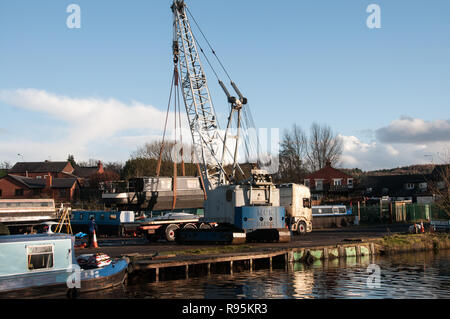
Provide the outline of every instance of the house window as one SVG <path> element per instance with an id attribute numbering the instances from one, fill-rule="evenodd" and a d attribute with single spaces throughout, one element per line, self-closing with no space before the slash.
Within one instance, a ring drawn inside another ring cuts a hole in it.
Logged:
<path id="1" fill-rule="evenodd" d="M 414 184 L 412 183 L 407 183 L 406 185 L 406 189 L 409 190 L 415 189 L 414 188 Z"/>
<path id="2" fill-rule="evenodd" d="M 53 245 L 43 245 L 41 246 L 28 246 L 27 248 L 28 270 L 33 270 L 48 269 L 53 268 L 54 258 Z"/>
<path id="3" fill-rule="evenodd" d="M 37 196 L 41 194 L 41 190 L 39 189 L 33 189 L 33 195 Z"/>
<path id="4" fill-rule="evenodd" d="M 2 189 L 0 189 L 0 197 L 2 197 Z"/>
<path id="5" fill-rule="evenodd" d="M 310 187 L 310 180 L 309 179 L 305 179 L 304 181 L 304 185 L 308 187 Z"/>
<path id="6" fill-rule="evenodd" d="M 348 178 L 347 180 L 347 184 L 349 188 L 352 188 L 353 186 L 353 179 L 352 178 Z"/>
<path id="7" fill-rule="evenodd" d="M 334 186 L 341 186 L 342 184 L 342 179 L 333 179 Z"/>
<path id="8" fill-rule="evenodd" d="M 323 180 L 316 180 L 315 182 L 315 186 L 317 190 L 323 190 Z"/>
<path id="9" fill-rule="evenodd" d="M 23 196 L 24 194 L 24 190 L 22 189 L 15 189 L 15 196 Z"/>
<path id="10" fill-rule="evenodd" d="M 59 196 L 62 198 L 66 198 L 67 196 L 67 190 L 63 189 L 62 188 L 59 192 Z"/>
<path id="11" fill-rule="evenodd" d="M 425 182 L 421 183 L 419 185 L 420 190 L 421 189 L 427 189 L 427 183 Z"/>

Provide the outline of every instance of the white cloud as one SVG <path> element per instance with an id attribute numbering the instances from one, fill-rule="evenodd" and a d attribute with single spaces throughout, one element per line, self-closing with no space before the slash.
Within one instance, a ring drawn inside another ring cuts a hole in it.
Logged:
<path id="1" fill-rule="evenodd" d="M 14 157 L 9 160 L 15 161 L 18 152 L 23 153 L 25 146 L 29 155 L 25 160 L 42 160 L 51 155 L 53 160 L 64 160 L 68 154 L 74 154 L 81 160 L 91 156 L 102 157 L 101 153 L 94 150 L 89 150 L 89 145 L 102 143 L 109 144 L 111 148 L 107 153 L 111 154 L 115 146 L 106 142 L 113 139 L 125 141 L 128 134 L 133 136 L 138 132 L 146 132 L 145 136 L 162 136 L 166 116 L 166 112 L 159 110 L 153 106 L 135 102 L 127 104 L 114 99 L 82 98 L 73 98 L 54 94 L 43 90 L 27 89 L 20 89 L 16 90 L 0 90 L 0 101 L 8 105 L 25 110 L 45 114 L 60 122 L 67 127 L 66 132 L 51 142 L 45 142 L 53 132 L 49 131 L 49 136 L 32 136 L 18 144 L 18 140 L 0 142 L 2 152 Z M 118 148 L 116 158 L 127 158 L 129 154 L 118 154 L 125 149 L 133 150 L 142 145 L 143 139 L 135 139 L 130 136 L 130 141 L 139 142 L 139 144 L 133 145 L 128 144 L 121 148 Z M 173 122 L 173 114 L 169 114 L 168 129 Z M 60 128 L 57 134 L 61 134 Z"/>
<path id="2" fill-rule="evenodd" d="M 378 140 L 384 143 L 422 143 L 442 141 L 450 142 L 450 120 L 425 121 L 421 119 L 407 117 L 403 117 L 394 121 L 387 126 L 379 129 L 376 132 L 376 136 Z"/>
<path id="3" fill-rule="evenodd" d="M 343 143 L 343 154 L 341 160 L 341 166 L 345 168 L 353 168 L 357 167 L 364 170 L 372 170 L 405 166 L 416 164 L 429 164 L 433 160 L 435 164 L 439 159 L 439 154 L 450 147 L 450 143 L 446 142 L 436 142 L 425 144 L 420 144 L 416 145 L 407 143 L 386 144 L 379 141 L 368 144 L 363 142 L 358 138 L 354 136 L 341 136 Z M 432 158 L 428 157 L 432 154 Z"/>
<path id="4" fill-rule="evenodd" d="M 14 162 L 23 159 L 16 154 L 22 154 L 25 161 L 65 160 L 69 154 L 74 154 L 76 160 L 83 161 L 93 158 L 109 161 L 125 161 L 133 151 L 147 142 L 161 138 L 164 128 L 166 113 L 152 106 L 137 102 L 126 103 L 113 99 L 83 98 L 74 98 L 58 95 L 41 90 L 29 89 L 20 89 L 16 90 L 0 90 L 0 101 L 15 108 L 47 116 L 62 124 L 56 127 L 52 124 L 43 123 L 45 135 L 40 134 L 17 135 L 10 129 L 0 128 L 0 161 Z M 423 120 L 404 117 L 392 122 L 387 126 L 376 130 L 377 140 L 368 143 L 356 136 L 342 136 L 344 149 L 340 165 L 347 168 L 357 168 L 369 170 L 428 163 L 432 160 L 437 161 L 439 154 L 450 149 L 450 120 L 429 122 Z M 183 143 L 191 143 L 191 137 L 184 113 L 182 125 L 184 129 Z M 169 114 L 167 138 L 172 138 L 173 114 Z M 27 124 L 12 118 L 19 131 Z M 239 157 L 244 157 L 242 151 Z"/>

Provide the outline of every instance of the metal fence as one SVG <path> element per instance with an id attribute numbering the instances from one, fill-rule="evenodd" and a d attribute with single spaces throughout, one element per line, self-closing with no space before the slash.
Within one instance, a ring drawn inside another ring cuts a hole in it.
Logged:
<path id="1" fill-rule="evenodd" d="M 379 205 L 372 205 L 368 206 L 360 205 L 359 210 L 360 222 L 367 223 L 405 222 L 415 222 L 435 220 L 449 220 L 450 216 L 443 210 L 433 204 L 423 204 L 401 203 L 386 203 L 381 206 Z M 352 206 L 353 215 L 358 216 L 358 206 Z"/>

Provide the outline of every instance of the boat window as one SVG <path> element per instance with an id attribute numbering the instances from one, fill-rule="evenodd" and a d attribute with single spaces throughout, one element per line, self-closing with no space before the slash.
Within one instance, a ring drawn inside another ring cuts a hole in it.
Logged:
<path id="1" fill-rule="evenodd" d="M 40 246 L 28 246 L 27 249 L 28 269 L 31 270 L 48 269 L 53 268 L 54 260 L 53 245 L 42 245 Z"/>
<path id="2" fill-rule="evenodd" d="M 83 220 L 83 214 L 80 214 L 79 217 L 80 220 Z"/>
<path id="3" fill-rule="evenodd" d="M 105 215 L 103 214 L 101 214 L 100 217 L 101 220 L 104 220 L 105 219 Z"/>
<path id="4" fill-rule="evenodd" d="M 110 214 L 109 219 L 112 220 L 116 220 L 117 219 L 117 215 L 115 214 Z"/>
<path id="5" fill-rule="evenodd" d="M 33 203 L 29 202 L 22 202 L 21 204 L 20 202 L 20 207 L 33 207 Z"/>

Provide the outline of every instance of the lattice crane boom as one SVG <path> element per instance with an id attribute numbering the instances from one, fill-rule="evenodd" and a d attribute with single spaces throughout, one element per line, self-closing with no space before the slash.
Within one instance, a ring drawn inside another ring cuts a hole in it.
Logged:
<path id="1" fill-rule="evenodd" d="M 219 132 L 218 124 L 205 73 L 200 58 L 200 56 L 187 14 L 184 1 L 178 0 L 174 0 L 172 7 L 174 19 L 174 38 L 173 42 L 174 62 L 178 68 L 180 77 L 184 100 L 195 152 L 196 156 L 202 167 L 202 173 L 207 189 L 213 189 L 220 185 L 225 183 L 226 175 L 221 162 L 219 159 L 222 142 Z"/>

